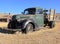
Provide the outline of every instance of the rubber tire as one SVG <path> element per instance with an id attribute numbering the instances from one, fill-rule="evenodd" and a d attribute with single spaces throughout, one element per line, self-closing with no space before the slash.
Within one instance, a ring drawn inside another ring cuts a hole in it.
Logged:
<path id="1" fill-rule="evenodd" d="M 54 21 L 50 21 L 49 24 L 50 29 L 51 28 L 55 27 L 55 22 Z"/>
<path id="2" fill-rule="evenodd" d="M 33 25 L 30 23 L 28 23 L 25 29 L 22 29 L 22 33 L 28 34 L 26 33 L 31 32 L 35 29 L 33 29 Z M 31 29 L 28 28 L 29 26 L 30 28 Z"/>

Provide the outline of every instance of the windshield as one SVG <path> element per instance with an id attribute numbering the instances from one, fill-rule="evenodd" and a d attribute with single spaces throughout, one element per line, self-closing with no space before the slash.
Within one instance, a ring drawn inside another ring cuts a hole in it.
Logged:
<path id="1" fill-rule="evenodd" d="M 25 10 L 24 13 L 25 14 L 35 14 L 36 10 L 35 8 L 29 8 Z"/>

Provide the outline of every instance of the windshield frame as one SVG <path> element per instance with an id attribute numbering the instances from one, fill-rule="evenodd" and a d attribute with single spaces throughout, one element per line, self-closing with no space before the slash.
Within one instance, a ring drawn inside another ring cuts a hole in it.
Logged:
<path id="1" fill-rule="evenodd" d="M 32 14 L 30 15 L 36 14 L 36 8 L 27 8 L 29 9 L 25 9 L 24 12 L 25 15 Z M 27 14 L 25 13 L 27 10 L 28 13 Z"/>

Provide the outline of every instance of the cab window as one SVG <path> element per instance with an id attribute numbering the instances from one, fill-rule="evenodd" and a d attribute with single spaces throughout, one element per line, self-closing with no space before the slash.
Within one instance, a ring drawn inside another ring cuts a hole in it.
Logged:
<path id="1" fill-rule="evenodd" d="M 34 8 L 29 8 L 25 10 L 24 13 L 25 15 L 30 14 L 35 14 L 36 13 L 36 9 Z"/>
<path id="2" fill-rule="evenodd" d="M 38 9 L 37 12 L 37 14 L 42 14 L 43 13 L 42 9 Z"/>

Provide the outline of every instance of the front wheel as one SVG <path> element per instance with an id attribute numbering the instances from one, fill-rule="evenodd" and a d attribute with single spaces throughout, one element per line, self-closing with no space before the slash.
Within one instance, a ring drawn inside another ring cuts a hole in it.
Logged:
<path id="1" fill-rule="evenodd" d="M 29 22 L 24 30 L 23 28 L 23 33 L 26 33 L 34 31 L 33 30 L 33 25 L 30 23 Z"/>

